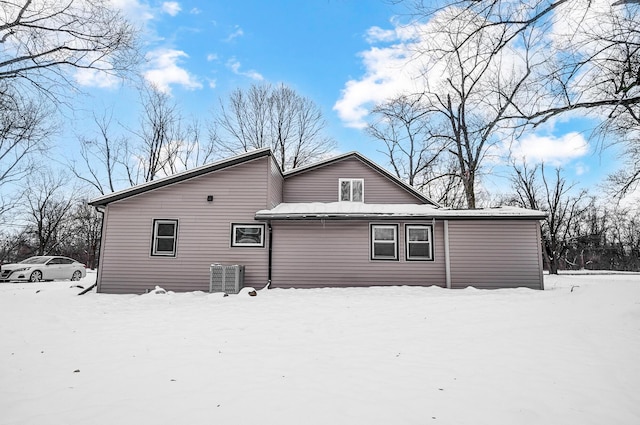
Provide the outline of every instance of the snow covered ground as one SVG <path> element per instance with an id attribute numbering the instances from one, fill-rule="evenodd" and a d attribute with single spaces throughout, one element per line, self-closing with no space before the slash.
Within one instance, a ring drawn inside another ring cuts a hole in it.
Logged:
<path id="1" fill-rule="evenodd" d="M 386 424 L 608 424 L 640 425 L 640 274 L 545 276 L 546 290 L 455 290 L 401 287 L 258 291 L 257 297 L 198 293 L 130 295 L 87 294 L 79 297 L 71 282 L 0 284 L 0 424 L 86 425 L 91 424 Z M 81 284 L 89 285 L 96 274 L 90 274 Z"/>

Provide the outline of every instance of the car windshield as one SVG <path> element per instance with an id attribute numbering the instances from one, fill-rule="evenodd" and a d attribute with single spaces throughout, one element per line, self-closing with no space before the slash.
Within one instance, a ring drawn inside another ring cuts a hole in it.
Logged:
<path id="1" fill-rule="evenodd" d="M 26 264 L 42 264 L 46 262 L 49 258 L 47 257 L 32 257 L 25 260 L 21 261 L 21 263 Z"/>

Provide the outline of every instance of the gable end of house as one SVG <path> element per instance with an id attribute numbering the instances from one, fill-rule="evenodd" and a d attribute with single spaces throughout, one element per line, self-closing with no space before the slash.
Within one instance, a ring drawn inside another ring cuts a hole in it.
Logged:
<path id="1" fill-rule="evenodd" d="M 429 198 L 411 186 L 407 184 L 374 162 L 357 152 L 354 151 L 341 155 L 313 164 L 288 171 L 284 173 L 285 180 L 320 168 L 328 166 L 350 159 L 356 159 L 387 179 L 397 186 L 410 194 L 424 203 L 440 207 L 441 205 L 435 201 Z"/>
<path id="2" fill-rule="evenodd" d="M 213 172 L 221 170 L 267 156 L 272 156 L 272 151 L 268 148 L 263 148 L 236 156 L 231 158 L 188 170 L 163 178 L 144 183 L 113 193 L 93 199 L 88 204 L 97 208 L 106 206 L 107 204 L 125 199 L 156 189 L 167 186 L 187 180 Z"/>

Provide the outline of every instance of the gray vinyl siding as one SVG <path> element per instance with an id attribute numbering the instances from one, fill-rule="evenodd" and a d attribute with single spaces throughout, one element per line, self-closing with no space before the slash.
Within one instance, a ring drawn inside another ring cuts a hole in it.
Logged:
<path id="1" fill-rule="evenodd" d="M 386 222 L 382 224 L 398 224 L 399 244 L 399 261 L 376 261 L 370 259 L 370 221 L 307 221 L 281 222 L 273 222 L 273 264 L 272 287 L 285 288 L 293 287 L 302 288 L 344 286 L 415 285 L 427 286 L 432 285 L 445 286 L 446 282 L 445 276 L 443 226 L 442 222 L 436 222 L 434 230 L 434 261 L 405 261 L 404 230 L 405 222 Z M 410 222 L 407 224 L 433 224 L 429 221 Z"/>
<path id="2" fill-rule="evenodd" d="M 106 208 L 101 261 L 99 291 L 110 293 L 142 293 L 158 285 L 167 290 L 180 291 L 209 290 L 209 266 L 213 263 L 246 265 L 245 286 L 263 287 L 266 283 L 268 254 L 267 248 L 230 248 L 231 223 L 255 223 L 254 217 L 255 211 L 268 207 L 267 194 L 268 177 L 270 172 L 269 156 L 160 188 L 110 204 Z M 153 219 L 178 219 L 177 253 L 175 257 L 151 257 Z M 207 202 L 207 195 L 213 195 L 213 202 Z"/>
<path id="3" fill-rule="evenodd" d="M 338 202 L 338 182 L 340 178 L 364 179 L 364 203 L 396 203 L 417 204 L 423 202 L 385 176 L 381 174 L 356 158 L 352 157 L 310 171 L 285 177 L 284 202 L 290 203 L 297 202 Z"/>
<path id="4" fill-rule="evenodd" d="M 450 258 L 452 288 L 461 288 L 469 286 L 480 288 L 500 288 L 527 287 L 537 289 L 543 289 L 541 257 L 540 253 L 539 222 L 534 220 L 502 220 L 496 221 L 477 220 L 473 221 L 449 221 L 449 232 Z"/>

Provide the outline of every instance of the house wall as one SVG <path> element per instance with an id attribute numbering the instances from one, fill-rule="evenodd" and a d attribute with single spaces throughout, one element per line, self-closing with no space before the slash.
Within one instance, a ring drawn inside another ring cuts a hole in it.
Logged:
<path id="1" fill-rule="evenodd" d="M 282 202 L 283 202 L 283 191 L 284 179 L 279 167 L 273 157 L 270 157 L 269 160 L 270 170 L 268 186 L 269 191 L 268 196 L 268 209 L 273 208 Z"/>
<path id="2" fill-rule="evenodd" d="M 270 157 L 263 157 L 255 160 L 187 180 L 109 204 L 106 209 L 98 291 L 110 293 L 142 293 L 158 285 L 168 290 L 178 291 L 209 290 L 209 266 L 213 263 L 245 265 L 245 286 L 263 287 L 266 283 L 268 254 L 266 241 L 264 248 L 250 248 L 230 247 L 231 223 L 255 223 L 254 216 L 256 211 L 271 206 L 267 198 L 267 187 L 271 170 Z M 178 219 L 177 257 L 151 257 L 153 219 Z M 207 195 L 214 195 L 213 202 L 207 202 Z"/>
<path id="3" fill-rule="evenodd" d="M 338 182 L 340 178 L 364 178 L 364 203 L 400 203 L 417 204 L 423 202 L 406 190 L 355 157 L 350 157 L 306 172 L 285 177 L 284 202 L 338 202 Z"/>
<path id="4" fill-rule="evenodd" d="M 272 287 L 285 288 L 294 287 L 303 288 L 337 286 L 417 285 L 431 285 L 446 286 L 445 274 L 443 228 L 443 222 L 436 222 L 434 232 L 434 261 L 405 261 L 404 222 L 384 222 L 384 224 L 399 224 L 399 261 L 370 261 L 370 230 L 368 221 L 273 221 L 273 252 Z M 411 224 L 433 224 L 430 220 L 408 223 Z"/>
<path id="5" fill-rule="evenodd" d="M 503 288 L 524 287 L 543 289 L 539 222 L 535 220 L 470 220 L 468 221 L 449 221 L 449 240 L 452 289 L 473 286 L 479 288 Z"/>

